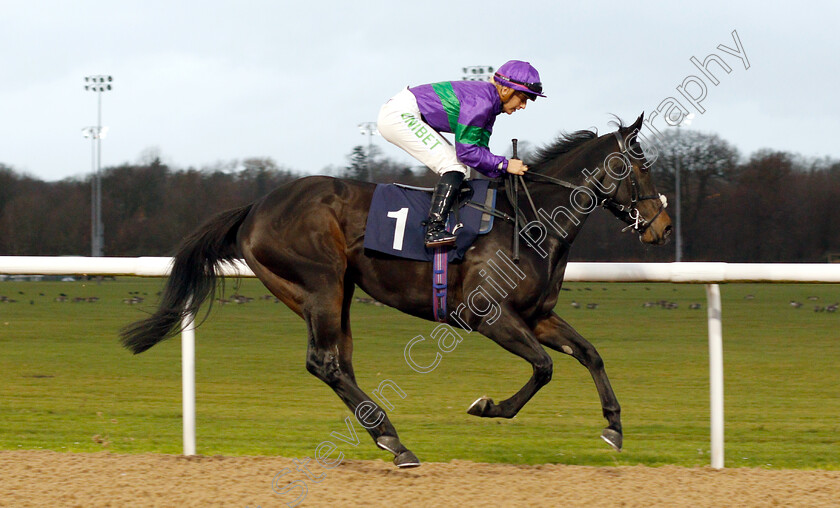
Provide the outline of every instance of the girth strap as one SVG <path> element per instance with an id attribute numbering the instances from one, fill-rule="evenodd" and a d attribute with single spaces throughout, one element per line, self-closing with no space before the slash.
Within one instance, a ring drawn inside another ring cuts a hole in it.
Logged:
<path id="1" fill-rule="evenodd" d="M 447 296 L 448 276 L 447 272 L 448 266 L 448 248 L 440 247 L 436 247 L 433 260 L 433 311 L 435 320 L 439 322 L 446 322 L 446 317 L 447 309 L 446 304 Z"/>

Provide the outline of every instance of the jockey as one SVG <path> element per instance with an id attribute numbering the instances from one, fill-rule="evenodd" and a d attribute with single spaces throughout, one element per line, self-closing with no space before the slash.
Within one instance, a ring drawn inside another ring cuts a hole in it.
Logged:
<path id="1" fill-rule="evenodd" d="M 489 82 L 477 81 L 450 81 L 405 88 L 382 106 L 378 118 L 378 129 L 384 138 L 403 149 L 440 176 L 432 198 L 425 237 L 427 248 L 454 244 L 456 237 L 445 230 L 445 223 L 456 194 L 470 167 L 493 179 L 507 173 L 521 176 L 528 168 L 520 160 L 494 155 L 488 148 L 490 135 L 497 115 L 503 112 L 509 115 L 526 107 L 526 101 L 544 97 L 538 71 L 526 61 L 510 60 L 500 67 Z M 454 133 L 455 146 L 442 136 L 441 132 Z"/>

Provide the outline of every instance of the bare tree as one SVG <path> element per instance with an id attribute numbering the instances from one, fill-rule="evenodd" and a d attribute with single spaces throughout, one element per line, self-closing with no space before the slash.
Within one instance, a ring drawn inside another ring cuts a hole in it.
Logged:
<path id="1" fill-rule="evenodd" d="M 659 191 L 666 194 L 672 206 L 669 210 L 674 216 L 676 170 L 680 168 L 682 238 L 684 242 L 684 252 L 687 259 L 693 259 L 697 254 L 694 240 L 702 229 L 713 226 L 702 216 L 709 207 L 717 203 L 722 187 L 735 177 L 740 155 L 736 148 L 715 134 L 709 134 L 683 129 L 678 132 L 674 129 L 662 136 L 656 148 L 658 153 L 652 167 L 653 175 Z"/>

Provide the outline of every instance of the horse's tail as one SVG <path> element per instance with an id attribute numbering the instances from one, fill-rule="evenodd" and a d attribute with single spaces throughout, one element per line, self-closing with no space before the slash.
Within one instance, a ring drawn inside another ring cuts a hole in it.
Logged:
<path id="1" fill-rule="evenodd" d="M 227 211 L 219 214 L 208 221 L 182 243 L 175 257 L 170 275 L 162 294 L 159 308 L 149 317 L 129 325 L 120 331 L 122 338 L 122 344 L 136 354 L 146 350 L 163 340 L 177 334 L 181 329 L 181 318 L 188 313 L 195 315 L 204 301 L 215 293 L 217 279 L 219 275 L 217 269 L 221 263 L 232 263 L 238 256 L 236 241 L 237 232 L 253 206 L 249 205 L 244 207 Z"/>

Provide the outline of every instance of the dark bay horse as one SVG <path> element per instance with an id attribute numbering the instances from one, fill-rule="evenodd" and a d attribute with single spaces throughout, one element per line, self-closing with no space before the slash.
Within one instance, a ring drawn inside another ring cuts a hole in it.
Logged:
<path id="1" fill-rule="evenodd" d="M 375 425 L 365 425 L 377 446 L 392 453 L 397 467 L 419 466 L 418 458 L 401 443 L 385 412 L 357 385 L 353 369 L 350 306 L 356 285 L 378 301 L 412 315 L 433 321 L 432 263 L 369 255 L 363 248 L 367 216 L 375 186 L 369 183 L 318 176 L 302 178 L 284 185 L 253 204 L 219 214 L 186 239 L 179 248 L 156 313 L 122 330 L 123 344 L 136 354 L 144 351 L 160 341 L 179 332 L 182 315 L 195 311 L 215 293 L 219 265 L 243 258 L 269 291 L 305 320 L 308 331 L 307 370 L 330 386 L 357 417 L 360 404 L 377 417 Z M 448 316 L 450 326 L 475 330 L 532 364 L 533 375 L 517 393 L 498 404 L 487 398 L 478 399 L 467 411 L 475 416 L 512 418 L 540 388 L 552 379 L 553 361 L 543 346 L 571 355 L 591 372 L 608 425 L 601 436 L 618 451 L 622 445 L 621 410 L 596 349 L 554 312 L 572 243 L 590 210 L 601 204 L 635 230 L 644 243 L 664 244 L 671 228 L 664 201 L 656 191 L 636 136 L 643 120 L 641 115 L 634 124 L 601 136 L 586 130 L 564 136 L 539 152 L 527 175 L 528 193 L 520 186 L 517 200 L 530 226 L 522 229 L 523 246 L 517 267 L 524 277 L 502 302 L 494 320 L 465 306 L 455 318 Z M 456 309 L 470 291 L 485 280 L 484 262 L 500 251 L 510 253 L 515 224 L 498 219 L 491 233 L 479 237 L 460 263 L 451 264 L 448 276 L 448 309 Z M 510 203 L 500 198 L 497 209 L 509 215 L 515 215 Z"/>

